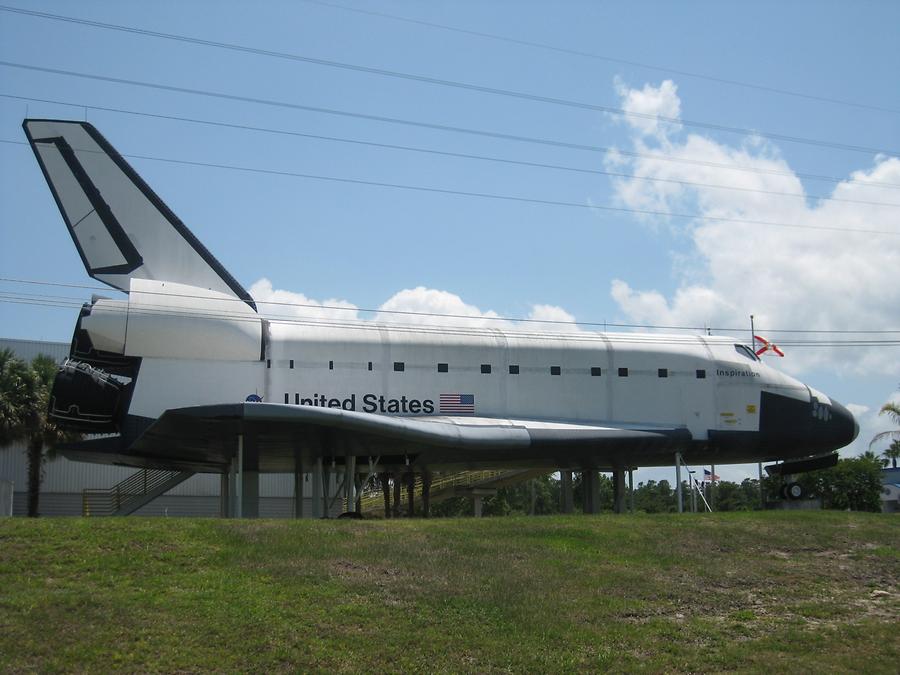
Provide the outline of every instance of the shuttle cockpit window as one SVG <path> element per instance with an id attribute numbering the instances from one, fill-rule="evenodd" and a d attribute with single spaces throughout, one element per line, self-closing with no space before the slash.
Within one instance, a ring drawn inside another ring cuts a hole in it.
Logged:
<path id="1" fill-rule="evenodd" d="M 751 350 L 748 346 L 740 344 L 735 344 L 734 346 L 737 353 L 751 360 L 756 361 L 760 361 L 759 357 Z"/>

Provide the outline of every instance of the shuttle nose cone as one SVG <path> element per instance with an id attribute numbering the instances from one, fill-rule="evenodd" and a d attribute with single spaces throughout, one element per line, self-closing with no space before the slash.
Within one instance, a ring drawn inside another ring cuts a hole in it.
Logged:
<path id="1" fill-rule="evenodd" d="M 832 417 L 830 421 L 830 432 L 834 439 L 835 443 L 838 443 L 837 448 L 843 447 L 853 442 L 859 434 L 859 426 L 852 413 L 844 406 L 836 401 L 832 400 Z"/>

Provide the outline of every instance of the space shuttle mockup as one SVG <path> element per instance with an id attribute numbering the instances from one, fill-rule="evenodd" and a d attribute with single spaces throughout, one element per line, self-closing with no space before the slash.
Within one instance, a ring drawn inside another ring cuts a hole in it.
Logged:
<path id="1" fill-rule="evenodd" d="M 64 452 L 72 458 L 137 466 L 227 472 L 240 448 L 260 472 L 291 472 L 297 462 L 344 462 L 351 458 L 378 458 L 381 467 L 462 468 L 560 468 L 614 470 L 673 463 L 677 451 L 690 463 L 720 463 L 818 457 L 850 443 L 859 431 L 851 414 L 839 403 L 765 364 L 744 343 L 728 337 L 586 332 L 559 334 L 521 330 L 390 325 L 338 319 L 267 320 L 258 314 L 255 302 L 93 126 L 81 121 L 25 120 L 24 129 L 89 275 L 127 294 L 126 301 L 95 298 L 81 309 L 68 359 L 56 378 L 50 412 L 61 426 L 106 435 L 69 446 Z"/>

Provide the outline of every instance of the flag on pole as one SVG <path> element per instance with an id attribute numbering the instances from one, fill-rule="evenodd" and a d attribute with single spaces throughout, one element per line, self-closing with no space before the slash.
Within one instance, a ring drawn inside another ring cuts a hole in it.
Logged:
<path id="1" fill-rule="evenodd" d="M 773 352 L 780 357 L 784 357 L 784 353 L 778 346 L 759 336 L 753 335 L 754 340 L 762 344 L 763 346 L 755 352 L 758 357 L 765 353 L 770 351 Z"/>
<path id="2" fill-rule="evenodd" d="M 720 478 L 718 475 L 714 474 L 708 469 L 704 469 L 704 479 L 703 477 L 704 482 L 718 481 Z"/>

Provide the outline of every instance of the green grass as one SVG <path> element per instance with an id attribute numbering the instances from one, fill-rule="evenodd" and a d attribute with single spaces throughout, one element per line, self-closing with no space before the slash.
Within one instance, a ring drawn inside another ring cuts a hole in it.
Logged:
<path id="1" fill-rule="evenodd" d="M 557 672 L 580 671 L 714 672 L 731 670 L 895 673 L 900 662 L 900 523 L 895 516 L 836 512 L 768 513 L 690 516 L 591 516 L 413 521 L 227 521 L 170 519 L 5 519 L 0 522 L 0 672 L 35 671 L 379 671 Z"/>

